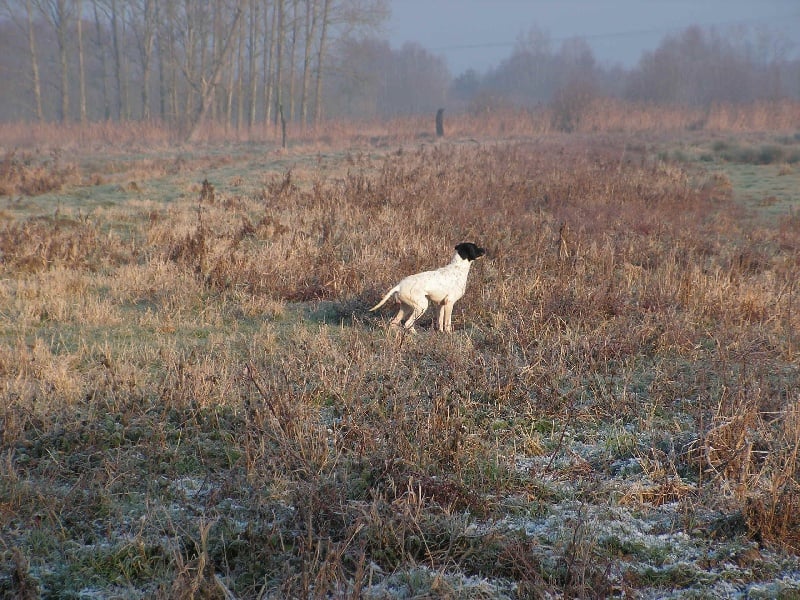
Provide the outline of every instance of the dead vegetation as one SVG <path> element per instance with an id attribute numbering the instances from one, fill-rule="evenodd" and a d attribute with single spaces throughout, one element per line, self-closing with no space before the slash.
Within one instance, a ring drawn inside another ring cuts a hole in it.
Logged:
<path id="1" fill-rule="evenodd" d="M 7 151 L 0 161 L 0 196 L 11 196 L 18 195 L 34 196 L 53 191 L 59 191 L 67 185 L 79 183 L 80 175 L 78 168 L 70 162 L 63 165 L 60 150 L 55 149 L 47 156 L 42 156 L 38 153 L 28 152 Z"/>
<path id="2" fill-rule="evenodd" d="M 208 173 L 164 203 L 153 197 L 89 214 L 65 203 L 56 217 L 19 214 L 0 223 L 0 463 L 1 589 L 8 594 L 113 594 L 123 597 L 218 598 L 607 597 L 689 590 L 705 593 L 798 591 L 798 475 L 797 264 L 800 230 L 793 214 L 767 229 L 731 201 L 729 187 L 612 135 L 592 137 L 543 136 L 531 141 L 421 144 L 374 155 L 348 153 L 334 169 L 287 170 L 276 176 L 247 173 L 230 185 Z M 455 314 L 452 338 L 425 331 L 398 344 L 384 334 L 385 321 L 365 311 L 397 275 L 438 265 L 462 239 L 488 247 Z"/>

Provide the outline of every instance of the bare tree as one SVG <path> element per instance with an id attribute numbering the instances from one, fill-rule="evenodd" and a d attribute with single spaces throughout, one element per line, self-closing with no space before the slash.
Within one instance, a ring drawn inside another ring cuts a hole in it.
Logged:
<path id="1" fill-rule="evenodd" d="M 223 118 L 226 128 L 232 123 L 232 113 L 234 74 L 232 68 L 229 67 L 227 80 L 224 85 L 220 84 L 213 95 L 214 100 L 209 108 L 209 117 L 212 121 Z M 214 5 L 213 26 L 213 40 L 212 55 L 219 58 L 221 47 L 220 45 L 223 37 L 222 28 L 222 0 L 216 0 Z"/>
<path id="2" fill-rule="evenodd" d="M 40 80 L 33 22 L 31 0 L 26 0 L 26 10 L 28 29 L 29 48 L 31 57 L 33 85 L 37 119 L 43 122 L 44 116 L 42 106 L 41 84 Z"/>
<path id="3" fill-rule="evenodd" d="M 24 34 L 31 65 L 25 68 L 33 85 L 31 106 L 39 119 L 44 119 L 49 105 L 41 90 L 48 85 L 61 93 L 56 115 L 62 120 L 79 117 L 83 123 L 97 113 L 108 119 L 151 119 L 155 111 L 163 119 L 178 122 L 188 136 L 195 136 L 199 123 L 208 118 L 250 128 L 260 119 L 277 125 L 279 117 L 306 123 L 322 118 L 326 71 L 334 43 L 374 23 L 384 11 L 388 0 L 216 0 L 206 3 L 183 0 L 0 0 L 0 5 Z M 43 70 L 43 56 L 47 56 L 48 69 Z M 42 37 L 43 25 L 52 33 Z M 153 102 L 156 84 L 158 101 Z"/>
<path id="4" fill-rule="evenodd" d="M 85 123 L 87 119 L 86 77 L 85 66 L 83 40 L 83 21 L 82 0 L 76 0 L 76 27 L 78 50 L 79 72 L 79 100 L 80 122 Z"/>
<path id="5" fill-rule="evenodd" d="M 184 79 L 187 83 L 182 114 L 188 120 L 183 122 L 191 131 L 191 119 L 196 93 L 205 93 L 203 88 L 207 83 L 202 72 L 203 62 L 202 58 L 198 59 L 198 55 L 202 56 L 202 51 L 198 52 L 199 45 L 198 41 L 202 34 L 202 15 L 203 7 L 189 0 L 184 0 L 183 4 L 182 21 L 175 23 L 176 41 L 180 44 L 182 53 L 182 61 L 179 65 Z"/>
<path id="6" fill-rule="evenodd" d="M 388 5 L 386 0 L 321 0 L 320 31 L 317 48 L 317 57 L 315 91 L 315 123 L 319 124 L 322 117 L 322 100 L 323 78 L 326 67 L 329 37 L 332 30 L 337 30 L 339 37 L 348 37 L 359 31 L 368 31 L 376 26 L 388 13 Z"/>
<path id="7" fill-rule="evenodd" d="M 300 121 L 305 127 L 308 117 L 308 100 L 311 72 L 312 48 L 317 26 L 319 20 L 318 13 L 319 0 L 304 0 L 306 5 L 305 28 L 305 37 L 302 76 L 300 107 Z"/>
<path id="8" fill-rule="evenodd" d="M 136 40 L 142 72 L 141 91 L 141 100 L 142 104 L 141 115 L 143 120 L 151 119 L 150 94 L 150 81 L 151 77 L 153 52 L 157 28 L 156 15 L 157 0 L 130 0 L 132 4 L 132 27 Z M 136 14 L 140 14 L 140 18 L 136 18 Z"/>
<path id="9" fill-rule="evenodd" d="M 299 29 L 300 21 L 298 11 L 298 0 L 292 0 L 292 14 L 289 58 L 288 62 L 289 72 L 288 71 L 289 81 L 288 98 L 289 102 L 288 111 L 288 119 L 293 121 L 294 115 L 295 93 L 295 82 L 296 78 L 295 61 L 297 42 L 297 38 L 299 34 Z"/>
<path id="10" fill-rule="evenodd" d="M 775 77 L 777 64 L 768 64 L 765 60 L 763 41 L 759 40 L 755 54 L 748 39 L 749 35 L 746 28 L 740 27 L 723 35 L 713 29 L 706 30 L 693 26 L 676 35 L 667 36 L 655 50 L 644 54 L 637 67 L 628 75 L 626 95 L 629 99 L 700 106 L 709 106 L 714 102 L 749 102 L 758 98 L 777 98 L 780 94 L 780 79 Z"/>
<path id="11" fill-rule="evenodd" d="M 257 84 L 258 80 L 257 73 L 258 42 L 259 24 L 259 4 L 257 0 L 249 0 L 249 7 L 248 38 L 248 75 L 249 91 L 248 124 L 248 129 L 252 129 L 254 125 L 256 117 L 257 99 Z"/>
<path id="12" fill-rule="evenodd" d="M 93 0 L 93 11 L 95 23 L 95 44 L 97 53 L 100 57 L 102 69 L 101 77 L 102 79 L 103 115 L 106 120 L 111 119 L 111 112 L 110 95 L 108 77 L 108 68 L 107 53 L 105 49 L 103 30 L 103 24 L 101 23 L 100 14 L 97 0 Z"/>
<path id="13" fill-rule="evenodd" d="M 227 62 L 229 54 L 239 28 L 239 24 L 243 11 L 243 5 L 246 0 L 237 0 L 232 16 L 224 29 L 221 41 L 219 54 L 206 66 L 204 53 L 201 49 L 201 66 L 200 73 L 194 73 L 194 78 L 189 80 L 190 85 L 199 92 L 199 106 L 194 112 L 189 114 L 190 118 L 188 132 L 186 137 L 188 141 L 196 141 L 200 126 L 204 122 L 210 107 L 213 93 L 220 80 L 223 68 Z"/>
<path id="14" fill-rule="evenodd" d="M 345 39 L 336 45 L 336 55 L 331 57 L 331 73 L 326 87 L 331 95 L 327 103 L 328 110 L 338 115 L 389 117 L 404 114 L 434 113 L 443 106 L 450 81 L 450 75 L 443 59 L 435 56 L 418 44 L 406 43 L 398 50 L 393 50 L 388 42 L 372 37 Z"/>
<path id="15" fill-rule="evenodd" d="M 109 0 L 108 8 L 110 16 L 110 22 L 114 64 L 114 74 L 117 90 L 117 112 L 119 120 L 126 120 L 130 118 L 128 95 L 127 60 L 123 46 L 125 21 L 124 16 L 124 8 L 118 0 Z"/>
<path id="16" fill-rule="evenodd" d="M 176 20 L 175 13 L 175 3 L 171 1 L 164 3 L 156 1 L 156 37 L 159 78 L 159 104 L 160 118 L 172 123 L 177 115 L 177 95 L 178 91 L 177 76 L 178 72 L 174 29 Z"/>
<path id="17" fill-rule="evenodd" d="M 17 11 L 18 7 L 17 3 L 13 3 L 8 0 L 3 0 L 1 5 L 4 9 L 5 14 L 22 30 L 25 31 L 28 44 L 28 48 L 31 65 L 31 80 L 34 102 L 36 118 L 40 122 L 44 120 L 44 114 L 42 104 L 41 84 L 34 23 L 33 14 L 33 8 L 31 0 L 25 0 L 24 6 L 25 10 L 25 20 L 24 24 L 18 19 Z"/>
<path id="18" fill-rule="evenodd" d="M 264 52 L 263 70 L 264 84 L 264 102 L 265 112 L 264 121 L 266 125 L 271 122 L 272 111 L 273 81 L 273 66 L 277 43 L 276 38 L 277 6 L 273 3 L 271 12 L 268 6 L 265 6 L 264 15 L 264 33 L 266 37 L 264 44 L 265 51 Z"/>
<path id="19" fill-rule="evenodd" d="M 69 4 L 68 0 L 34 0 L 34 4 L 47 21 L 53 28 L 56 34 L 58 50 L 58 60 L 60 76 L 60 92 L 61 100 L 60 104 L 59 121 L 64 122 L 70 119 L 69 108 L 69 72 L 68 49 L 69 30 L 74 13 L 73 7 Z"/>
<path id="20" fill-rule="evenodd" d="M 318 126 L 321 120 L 322 92 L 322 83 L 323 67 L 326 49 L 327 36 L 329 24 L 331 0 L 322 0 L 321 25 L 321 31 L 318 45 L 317 60 L 317 68 L 315 88 L 315 125 Z"/>
<path id="21" fill-rule="evenodd" d="M 244 19 L 240 19 L 237 30 L 237 62 L 235 71 L 236 75 L 237 112 L 236 119 L 237 131 L 241 132 L 243 125 L 244 101 L 244 53 L 244 45 L 245 41 L 244 30 Z M 235 70 L 231 69 L 232 73 Z"/>
<path id="22" fill-rule="evenodd" d="M 282 84 L 283 62 L 282 50 L 283 48 L 284 26 L 285 22 L 284 13 L 285 4 L 284 0 L 275 0 L 276 19 L 277 18 L 276 30 L 274 34 L 276 37 L 275 74 L 275 81 L 274 85 L 275 93 L 275 102 L 274 125 L 278 124 L 279 113 L 282 105 Z"/>

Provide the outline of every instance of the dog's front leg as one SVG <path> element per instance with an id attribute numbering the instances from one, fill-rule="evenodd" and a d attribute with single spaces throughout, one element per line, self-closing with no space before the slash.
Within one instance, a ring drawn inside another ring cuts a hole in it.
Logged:
<path id="1" fill-rule="evenodd" d="M 451 322 L 452 312 L 454 304 L 445 299 L 445 300 L 440 307 L 439 314 L 439 330 L 448 333 L 452 333 L 452 324 Z"/>
<path id="2" fill-rule="evenodd" d="M 448 297 L 446 297 L 441 301 L 439 303 L 438 310 L 437 329 L 442 332 L 446 331 L 449 316 L 447 308 L 449 303 L 448 301 Z"/>

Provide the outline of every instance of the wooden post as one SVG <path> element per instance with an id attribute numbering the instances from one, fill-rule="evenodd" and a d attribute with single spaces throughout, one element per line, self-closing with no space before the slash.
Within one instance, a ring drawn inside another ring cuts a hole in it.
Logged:
<path id="1" fill-rule="evenodd" d="M 436 114 L 436 137 L 443 137 L 444 135 L 443 115 L 445 108 L 439 108 Z"/>
<path id="2" fill-rule="evenodd" d="M 286 135 L 286 121 L 284 115 L 283 108 L 282 104 L 279 104 L 279 113 L 281 125 L 282 137 L 282 148 L 286 149 L 286 142 L 287 144 Z"/>

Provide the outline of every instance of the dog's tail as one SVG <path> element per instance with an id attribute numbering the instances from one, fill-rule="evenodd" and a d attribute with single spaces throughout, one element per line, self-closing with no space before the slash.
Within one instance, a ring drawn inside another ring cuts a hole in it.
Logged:
<path id="1" fill-rule="evenodd" d="M 373 307 L 369 309 L 370 312 L 374 312 L 386 303 L 393 295 L 399 291 L 399 284 L 387 292 L 380 302 Z"/>

